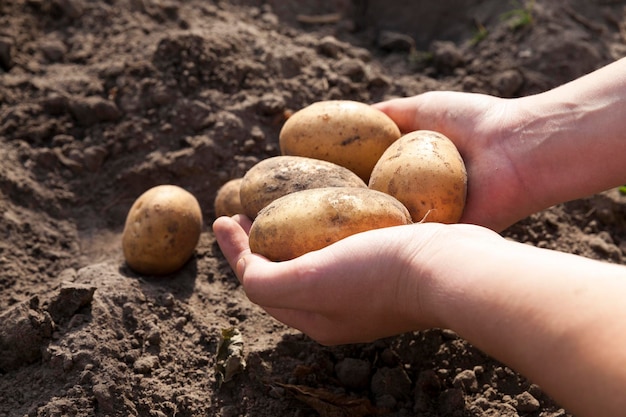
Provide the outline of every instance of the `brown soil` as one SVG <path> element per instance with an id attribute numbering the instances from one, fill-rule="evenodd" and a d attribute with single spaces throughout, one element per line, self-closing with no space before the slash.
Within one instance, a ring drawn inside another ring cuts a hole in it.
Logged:
<path id="1" fill-rule="evenodd" d="M 378 413 L 396 416 L 569 416 L 534 384 L 447 331 L 434 330 L 402 335 L 368 344 L 324 347 L 273 320 L 248 301 L 216 245 L 210 226 L 216 189 L 264 158 L 278 154 L 277 137 L 286 113 L 318 100 L 343 98 L 369 102 L 443 88 L 513 97 L 541 92 L 599 67 L 626 54 L 624 1 L 536 1 L 530 22 L 518 21 L 522 14 L 505 15 L 520 6 L 504 1 L 454 0 L 419 2 L 407 9 L 403 1 L 171 0 L 1 0 L 0 13 L 0 416 L 361 416 Z M 119 240 L 125 216 L 135 198 L 149 187 L 164 183 L 178 184 L 196 195 L 204 210 L 205 228 L 193 259 L 177 274 L 160 278 L 135 275 L 124 265 Z M 626 198 L 615 189 L 543 211 L 503 232 L 513 240 L 619 263 L 626 262 Z M 229 381 L 218 385 L 217 352 L 223 330 L 233 327 L 241 333 L 244 355 L 232 355 L 234 365 L 247 365 L 239 372 L 226 372 Z"/>

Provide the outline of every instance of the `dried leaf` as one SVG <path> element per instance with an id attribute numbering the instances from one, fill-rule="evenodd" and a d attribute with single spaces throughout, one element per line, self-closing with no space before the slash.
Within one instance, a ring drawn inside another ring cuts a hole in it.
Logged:
<path id="1" fill-rule="evenodd" d="M 237 374 L 241 373 L 245 368 L 246 364 L 243 352 L 244 346 L 243 337 L 238 329 L 233 327 L 221 330 L 221 337 L 217 348 L 215 369 L 218 388 L 224 383 L 228 382 Z"/>
<path id="2" fill-rule="evenodd" d="M 284 384 L 276 384 L 284 388 L 289 392 L 297 399 L 305 403 L 317 411 L 321 417 L 362 417 L 381 414 L 385 411 L 375 408 L 367 398 L 359 398 L 346 395 L 333 393 L 323 388 L 315 388 L 299 385 Z"/>

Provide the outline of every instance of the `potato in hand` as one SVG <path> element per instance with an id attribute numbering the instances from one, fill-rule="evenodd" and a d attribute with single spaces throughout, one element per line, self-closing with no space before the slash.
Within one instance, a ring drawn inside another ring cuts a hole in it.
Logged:
<path id="1" fill-rule="evenodd" d="M 329 100 L 314 103 L 294 113 L 284 124 L 278 137 L 282 155 L 294 155 L 326 160 L 345 167 L 356 173 L 363 181 L 368 182 L 372 169 L 386 148 L 401 136 L 401 132 L 393 120 L 383 112 L 365 103 L 347 100 Z"/>
<path id="2" fill-rule="evenodd" d="M 374 168 L 369 183 L 369 188 L 383 192 L 395 197 L 406 206 L 415 222 L 421 221 L 447 223 L 455 223 L 460 220 L 465 206 L 467 187 L 467 174 L 463 159 L 452 141 L 441 133 L 425 130 L 419 130 L 404 135 L 390 146 L 384 153 Z"/>
<path id="3" fill-rule="evenodd" d="M 277 156 L 260 161 L 245 173 L 240 188 L 240 199 L 243 211 L 250 219 L 254 219 L 262 208 L 278 198 L 291 193 L 307 189 L 331 187 L 356 187 L 367 188 L 367 184 L 353 172 L 346 168 L 327 161 L 311 158 L 296 156 Z"/>
<path id="4" fill-rule="evenodd" d="M 282 261 L 291 259 L 312 251 L 320 249 L 351 235 L 365 231 L 379 228 L 410 224 L 412 222 L 408 210 L 396 199 L 386 194 L 366 188 L 344 187 L 312 189 L 291 193 L 273 201 L 259 212 L 250 229 L 249 241 L 252 252 L 260 254 L 273 261 Z"/>

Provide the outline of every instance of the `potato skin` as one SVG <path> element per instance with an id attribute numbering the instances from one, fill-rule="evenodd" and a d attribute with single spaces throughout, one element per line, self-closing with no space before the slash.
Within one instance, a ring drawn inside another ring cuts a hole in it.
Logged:
<path id="1" fill-rule="evenodd" d="M 453 142 L 441 133 L 425 130 L 420 130 L 406 134 L 387 149 L 374 168 L 369 183 L 370 188 L 392 195 L 407 207 L 414 221 L 420 221 L 448 223 L 455 223 L 459 221 L 464 210 L 467 190 L 467 174 L 464 162 Z"/>
<path id="2" fill-rule="evenodd" d="M 366 188 L 342 187 L 303 190 L 286 195 L 274 201 L 260 211 L 250 230 L 249 241 L 252 252 L 260 254 L 273 261 L 282 261 L 292 259 L 308 252 L 320 249 L 348 236 L 368 230 L 386 227 L 409 224 L 412 222 L 408 210 L 396 199 L 386 194 Z"/>
<path id="3" fill-rule="evenodd" d="M 225 216 L 231 216 L 243 213 L 240 196 L 240 189 L 243 178 L 236 178 L 228 181 L 219 188 L 214 199 L 214 209 L 216 217 Z"/>
<path id="4" fill-rule="evenodd" d="M 314 103 L 294 113 L 284 124 L 279 135 L 280 150 L 283 155 L 297 155 L 330 161 L 353 171 L 367 183 L 374 166 L 387 147 L 401 136 L 399 128 L 385 113 L 365 103 L 347 100 L 329 100 Z"/>
<path id="5" fill-rule="evenodd" d="M 200 206 L 197 200 L 191 193 L 175 185 L 160 185 L 149 189 L 136 199 L 128 213 L 122 237 L 122 245 L 124 256 L 129 267 L 139 273 L 149 275 L 161 275 L 173 273 L 182 267 L 190 258 L 198 243 L 202 227 L 202 214 Z"/>
<path id="6" fill-rule="evenodd" d="M 353 172 L 346 168 L 327 161 L 299 156 L 275 156 L 261 161 L 249 169 L 244 175 L 240 189 L 240 197 L 243 211 L 250 219 L 254 219 L 259 211 L 271 202 L 278 198 L 291 193 L 307 189 L 331 187 L 356 187 L 367 188 L 367 184 Z"/>

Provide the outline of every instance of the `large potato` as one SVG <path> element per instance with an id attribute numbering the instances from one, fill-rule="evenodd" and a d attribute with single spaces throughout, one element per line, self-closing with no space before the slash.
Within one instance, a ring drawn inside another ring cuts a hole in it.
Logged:
<path id="1" fill-rule="evenodd" d="M 297 155 L 330 161 L 353 171 L 366 182 L 369 180 L 370 174 L 375 164 L 387 147 L 401 136 L 399 128 L 386 114 L 365 103 L 346 100 L 328 100 L 314 103 L 294 113 L 284 124 L 279 135 L 280 150 L 283 155 Z"/>
<path id="2" fill-rule="evenodd" d="M 369 184 L 369 188 L 391 194 L 407 207 L 414 221 L 422 221 L 449 223 L 458 222 L 464 210 L 467 190 L 467 174 L 463 159 L 452 141 L 444 135 L 433 131 L 421 130 L 408 133 L 392 144 L 384 153 L 373 170 Z"/>
<path id="3" fill-rule="evenodd" d="M 243 178 L 236 178 L 228 181 L 219 188 L 214 199 L 214 209 L 216 217 L 225 216 L 231 216 L 243 213 L 240 197 L 240 189 Z"/>
<path id="4" fill-rule="evenodd" d="M 159 185 L 148 190 L 138 197 L 130 209 L 126 220 L 122 238 L 122 244 L 124 256 L 129 267 L 138 273 L 150 275 L 160 275 L 172 273 L 181 268 L 191 257 L 199 240 L 202 227 L 202 216 L 201 209 L 197 200 L 191 193 L 175 185 Z"/>
<path id="5" fill-rule="evenodd" d="M 252 252 L 260 254 L 274 261 L 282 261 L 292 259 L 308 252 L 320 249 L 348 236 L 368 230 L 412 223 L 407 209 L 396 199 L 386 194 L 366 188 L 337 187 L 312 189 L 292 193 L 275 200 L 259 212 L 250 229 L 249 241 Z"/>
<path id="6" fill-rule="evenodd" d="M 348 169 L 333 163 L 317 159 L 297 156 L 275 156 L 261 161 L 249 169 L 244 176 L 240 188 L 240 199 L 243 211 L 249 218 L 254 219 L 259 211 L 269 203 L 278 198 L 290 193 L 307 189 L 331 187 L 356 187 L 367 188 L 367 184 L 359 177 Z"/>

